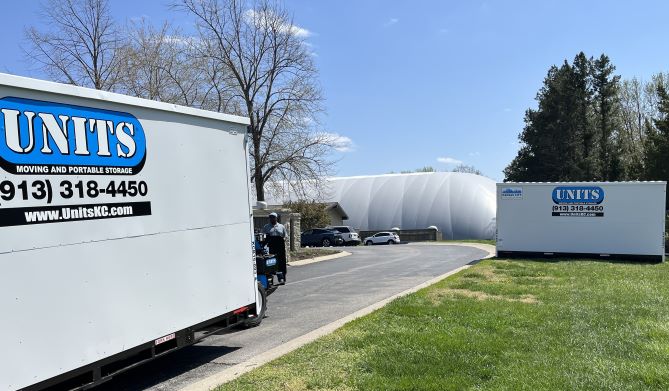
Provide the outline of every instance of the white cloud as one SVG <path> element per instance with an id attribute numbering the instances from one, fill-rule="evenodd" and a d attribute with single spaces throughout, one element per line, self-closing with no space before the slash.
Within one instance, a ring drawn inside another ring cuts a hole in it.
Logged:
<path id="1" fill-rule="evenodd" d="M 385 24 L 384 22 L 384 26 L 388 27 L 398 23 L 399 21 L 399 19 L 397 18 L 390 18 Z"/>
<path id="2" fill-rule="evenodd" d="M 318 57 L 318 53 L 314 50 L 318 47 L 312 43 L 305 40 L 304 40 L 301 42 L 303 46 L 304 46 L 311 56 Z"/>
<path id="3" fill-rule="evenodd" d="M 450 157 L 439 157 L 438 156 L 437 161 L 444 164 L 456 165 L 463 164 L 463 161 Z"/>
<path id="4" fill-rule="evenodd" d="M 290 32 L 294 35 L 300 37 L 306 38 L 311 36 L 312 32 L 302 27 L 294 25 L 290 26 Z"/>
<path id="5" fill-rule="evenodd" d="M 332 145 L 335 150 L 339 152 L 352 152 L 355 146 L 351 138 L 341 135 L 337 133 L 326 133 L 328 132 L 320 134 L 324 139 L 324 141 Z"/>
<path id="6" fill-rule="evenodd" d="M 284 23 L 279 27 L 279 31 L 284 32 L 288 32 L 293 35 L 297 37 L 303 38 L 307 38 L 313 35 L 313 33 L 307 29 L 293 24 Z M 277 16 L 264 12 L 259 12 L 252 9 L 246 10 L 246 15 L 250 21 L 262 25 L 267 24 L 273 20 L 271 19 Z"/>
<path id="7" fill-rule="evenodd" d="M 438 29 L 438 31 L 440 34 L 447 34 L 451 31 L 447 28 L 442 28 Z"/>
<path id="8" fill-rule="evenodd" d="M 476 157 L 480 156 L 480 152 L 476 151 L 477 152 L 470 152 L 469 151 L 468 156 L 472 157 Z"/>
<path id="9" fill-rule="evenodd" d="M 504 111 L 505 112 L 509 112 L 512 110 L 509 108 L 504 108 L 503 112 Z"/>

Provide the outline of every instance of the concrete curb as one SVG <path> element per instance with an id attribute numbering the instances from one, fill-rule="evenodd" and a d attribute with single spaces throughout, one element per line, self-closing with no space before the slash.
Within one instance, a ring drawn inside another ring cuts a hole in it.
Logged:
<path id="1" fill-rule="evenodd" d="M 496 255 L 496 246 L 488 244 L 480 243 L 458 242 L 415 242 L 411 245 L 430 245 L 453 246 L 462 246 L 471 247 L 475 248 L 480 249 L 489 253 L 488 258 L 492 257 Z"/>
<path id="2" fill-rule="evenodd" d="M 472 266 L 468 264 L 436 277 L 404 291 L 368 306 L 353 313 L 285 343 L 246 361 L 230 367 L 199 381 L 182 388 L 181 391 L 209 391 L 246 373 L 297 349 L 319 338 L 329 334 L 351 321 L 371 313 L 381 308 L 396 299 L 407 295 L 434 284 Z M 447 244 L 479 248 L 489 253 L 484 259 L 495 256 L 494 246 L 482 244 L 474 244 L 470 243 L 454 244 Z"/>
<path id="3" fill-rule="evenodd" d="M 301 266 L 319 262 L 324 261 L 335 259 L 347 256 L 352 255 L 351 253 L 346 251 L 341 252 L 336 254 L 328 255 L 317 257 L 306 259 L 296 261 L 288 262 L 288 265 L 293 266 Z"/>

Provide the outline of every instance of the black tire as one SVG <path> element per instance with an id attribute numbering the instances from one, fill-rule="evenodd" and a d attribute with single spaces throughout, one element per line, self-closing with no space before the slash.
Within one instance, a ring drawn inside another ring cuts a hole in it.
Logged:
<path id="1" fill-rule="evenodd" d="M 245 328 L 251 328 L 260 325 L 265 315 L 267 307 L 267 296 L 266 291 L 262 284 L 258 281 L 258 291 L 260 298 L 260 303 L 261 307 L 259 312 L 257 316 L 250 318 L 248 318 L 244 321 L 243 326 Z"/>
<path id="2" fill-rule="evenodd" d="M 373 243 L 372 241 L 366 241 L 365 244 L 366 246 L 370 246 L 374 244 Z"/>
<path id="3" fill-rule="evenodd" d="M 331 246 L 331 242 L 328 238 L 324 238 L 321 243 L 323 247 L 329 247 Z"/>
<path id="4" fill-rule="evenodd" d="M 394 244 L 394 241 L 393 240 L 389 240 L 387 243 L 387 244 L 392 245 Z"/>

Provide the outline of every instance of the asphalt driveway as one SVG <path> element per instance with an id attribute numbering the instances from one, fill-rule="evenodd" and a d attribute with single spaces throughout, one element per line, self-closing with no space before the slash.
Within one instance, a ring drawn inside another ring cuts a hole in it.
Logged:
<path id="1" fill-rule="evenodd" d="M 258 354 L 350 314 L 360 309 L 429 280 L 487 255 L 485 251 L 470 247 L 414 244 L 346 248 L 352 255 L 334 260 L 288 268 L 288 285 L 279 288 L 268 300 L 267 316 L 259 327 L 247 330 L 234 330 L 210 337 L 195 345 L 170 354 L 127 372 L 100 386 L 95 390 L 176 390 L 228 367 L 244 361 Z"/>

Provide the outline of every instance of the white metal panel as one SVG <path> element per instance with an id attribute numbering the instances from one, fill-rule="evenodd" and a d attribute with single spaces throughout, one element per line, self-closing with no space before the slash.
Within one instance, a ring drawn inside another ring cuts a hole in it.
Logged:
<path id="1" fill-rule="evenodd" d="M 154 213 L 152 217 L 68 223 L 66 230 L 59 224 L 28 225 L 11 228 L 12 240 L 0 240 L 0 252 L 12 251 L 147 234 L 152 234 L 196 227 L 204 227 L 249 221 L 249 212 L 242 207 L 222 207 L 226 205 L 247 205 L 241 200 L 248 200 L 248 186 L 246 182 L 246 152 L 244 141 L 246 132 L 244 126 L 210 119 L 148 109 L 131 108 L 115 103 L 90 101 L 76 97 L 63 96 L 29 90 L 23 90 L 0 85 L 0 96 L 15 96 L 61 103 L 130 112 L 141 122 L 146 133 L 147 143 L 147 157 L 145 166 L 140 173 L 131 177 L 109 176 L 105 180 L 129 179 L 147 182 L 152 207 L 166 212 Z M 100 179 L 93 176 L 58 176 L 51 178 L 54 184 L 64 179 L 74 181 L 79 180 Z M 80 200 L 73 198 L 67 201 L 54 192 L 54 205 L 80 204 Z M 93 200 L 97 203 L 120 201 L 118 197 L 100 195 Z M 14 200 L 22 206 L 38 206 L 44 202 L 32 200 Z M 45 178 L 39 175 L 22 175 L 19 179 L 29 181 Z M 7 173 L 0 171 L 0 179 L 10 177 Z M 202 206 L 216 204 L 219 208 Z M 5 202 L 2 206 L 13 206 Z"/>
<path id="2" fill-rule="evenodd" d="M 15 390 L 82 366 L 254 302 L 253 273 L 249 252 L 250 246 L 247 223 L 216 227 L 58 247 L 0 255 L 3 271 L 0 278 L 0 306 L 3 316 L 0 337 L 0 390 Z"/>
<path id="3" fill-rule="evenodd" d="M 213 112 L 189 107 L 155 101 L 109 92 L 53 82 L 2 73 L 0 73 L 0 85 L 9 86 L 26 90 L 32 90 L 45 93 L 74 96 L 89 100 L 95 100 L 103 102 L 113 102 L 128 106 L 134 106 L 140 108 L 149 108 L 204 118 L 209 118 L 236 124 L 249 125 L 250 121 L 248 117 L 243 117 L 222 113 Z"/>
<path id="4" fill-rule="evenodd" d="M 497 183 L 497 251 L 603 254 L 616 254 L 664 256 L 665 197 L 666 182 L 630 182 L 610 183 L 583 182 L 579 183 Z M 565 215 L 560 215 L 560 205 L 553 201 L 553 191 L 559 187 L 573 187 L 577 188 L 600 187 L 605 194 L 600 204 L 582 202 L 574 204 L 575 208 L 573 213 L 569 204 Z M 589 205 L 599 207 L 588 210 Z"/>
<path id="5" fill-rule="evenodd" d="M 146 163 L 140 173 L 131 176 L 83 175 L 13 175 L 0 170 L 0 181 L 31 181 L 49 179 L 56 187 L 60 180 L 105 182 L 127 180 L 146 181 L 149 193 L 140 199 L 151 203 L 151 215 L 108 219 L 0 227 L 0 309 L 3 319 L 0 329 L 0 389 L 14 389 L 30 385 L 254 302 L 256 292 L 252 261 L 251 230 L 245 120 L 160 104 L 155 104 L 111 94 L 38 81 L 23 80 L 16 86 L 0 85 L 0 98 L 9 96 L 131 113 L 142 124 L 146 137 Z M 52 205 L 76 205 L 84 203 L 112 203 L 124 200 L 106 194 L 84 199 L 64 199 L 55 190 Z M 32 199 L 1 201 L 0 208 L 44 206 L 45 201 Z M 0 83 L 11 84 L 8 77 L 1 76 Z M 56 92 L 75 93 L 79 96 L 61 95 Z"/>

